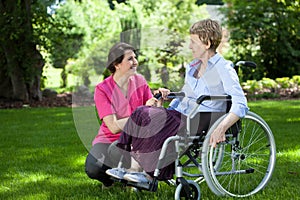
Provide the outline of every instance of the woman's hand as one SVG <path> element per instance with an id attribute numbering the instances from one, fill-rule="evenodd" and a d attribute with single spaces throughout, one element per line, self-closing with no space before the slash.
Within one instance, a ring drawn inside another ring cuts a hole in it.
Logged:
<path id="1" fill-rule="evenodd" d="M 239 117 L 233 113 L 229 112 L 227 115 L 217 127 L 211 135 L 210 138 L 210 145 L 215 148 L 218 143 L 223 142 L 226 140 L 225 132 L 235 123 L 239 120 Z"/>
<path id="2" fill-rule="evenodd" d="M 156 90 L 162 94 L 162 99 L 167 99 L 167 97 L 170 93 L 170 90 L 165 88 L 158 88 L 160 89 Z"/>
<path id="3" fill-rule="evenodd" d="M 224 128 L 220 126 L 218 126 L 211 135 L 210 138 L 210 145 L 215 148 L 218 143 L 223 142 L 226 140 L 225 134 L 226 128 L 224 131 Z"/>
<path id="4" fill-rule="evenodd" d="M 145 105 L 148 106 L 157 106 L 157 105 L 159 101 L 159 100 L 154 97 L 150 98 L 149 100 L 147 100 Z"/>

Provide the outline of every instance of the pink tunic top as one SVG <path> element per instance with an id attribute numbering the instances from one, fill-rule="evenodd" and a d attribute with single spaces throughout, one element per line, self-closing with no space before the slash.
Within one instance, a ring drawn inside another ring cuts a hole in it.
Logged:
<path id="1" fill-rule="evenodd" d="M 94 95 L 94 99 L 98 114 L 101 121 L 106 115 L 116 114 L 118 119 L 122 118 L 129 117 L 134 110 L 138 107 L 145 104 L 148 99 L 152 98 L 152 94 L 150 89 L 146 81 L 142 75 L 138 74 L 130 77 L 128 87 L 128 92 L 126 96 L 122 93 L 120 89 L 114 81 L 112 76 L 110 76 L 96 86 Z M 111 143 L 118 139 L 121 133 L 114 134 L 110 131 L 103 120 L 97 135 L 93 141 L 93 145 L 97 143 Z"/>

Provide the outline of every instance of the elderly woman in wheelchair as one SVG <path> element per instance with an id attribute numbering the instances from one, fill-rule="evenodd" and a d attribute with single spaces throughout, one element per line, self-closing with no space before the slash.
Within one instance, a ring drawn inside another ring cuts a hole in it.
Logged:
<path id="1" fill-rule="evenodd" d="M 113 179 L 138 188 L 156 192 L 158 180 L 176 184 L 175 198 L 185 197 L 195 199 L 200 199 L 200 190 L 197 183 L 204 179 L 212 191 L 218 195 L 245 196 L 251 195 L 264 187 L 269 180 L 274 167 L 275 157 L 275 145 L 270 128 L 260 117 L 249 111 L 246 98 L 240 85 L 233 63 L 224 59 L 216 50 L 220 43 L 222 36 L 222 29 L 216 21 L 208 19 L 194 23 L 190 29 L 190 43 L 189 47 L 195 59 L 186 66 L 185 83 L 180 93 L 172 93 L 166 89 L 159 89 L 159 94 L 155 95 L 159 101 L 170 98 L 174 98 L 168 108 L 147 106 L 140 106 L 132 114 L 126 124 L 117 144 L 121 151 L 130 151 L 131 155 L 144 171 L 140 172 L 122 168 L 121 163 L 118 168 L 109 169 L 105 172 Z M 242 185 L 238 186 L 234 184 L 242 174 L 254 174 L 251 180 L 248 175 L 246 181 L 250 181 L 250 189 L 244 189 Z M 176 181 L 171 181 L 175 173 Z M 194 180 L 185 180 L 189 176 Z M 253 131 L 249 136 L 249 129 Z"/>

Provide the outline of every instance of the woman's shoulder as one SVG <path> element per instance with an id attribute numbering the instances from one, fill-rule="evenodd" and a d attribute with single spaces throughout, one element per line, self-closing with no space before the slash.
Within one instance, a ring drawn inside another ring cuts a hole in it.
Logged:
<path id="1" fill-rule="evenodd" d="M 217 69 L 222 71 L 223 70 L 229 70 L 227 69 L 231 70 L 234 69 L 234 65 L 232 61 L 225 59 L 222 55 L 221 57 L 220 55 L 219 60 L 216 65 Z"/>
<path id="2" fill-rule="evenodd" d="M 112 76 L 110 76 L 104 79 L 104 80 L 97 84 L 95 88 L 101 89 L 99 88 L 105 88 L 113 86 L 114 82 Z"/>
<path id="3" fill-rule="evenodd" d="M 138 82 L 146 82 L 146 80 L 144 76 L 140 74 L 136 74 L 132 76 L 131 79 Z"/>

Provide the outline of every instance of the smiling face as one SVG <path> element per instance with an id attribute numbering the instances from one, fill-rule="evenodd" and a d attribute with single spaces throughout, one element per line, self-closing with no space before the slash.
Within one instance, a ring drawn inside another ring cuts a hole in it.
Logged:
<path id="1" fill-rule="evenodd" d="M 124 56 L 124 57 L 121 63 L 117 64 L 115 67 L 118 69 L 117 72 L 125 75 L 125 74 L 129 76 L 132 75 L 136 74 L 136 70 L 138 65 L 138 60 L 137 62 L 136 54 L 131 50 L 126 50 Z"/>
<path id="2" fill-rule="evenodd" d="M 202 59 L 206 56 L 207 52 L 210 47 L 210 42 L 207 43 L 209 44 L 204 44 L 199 38 L 199 36 L 195 34 L 191 34 L 190 37 L 190 42 L 189 47 L 192 51 L 193 57 L 196 59 Z"/>

